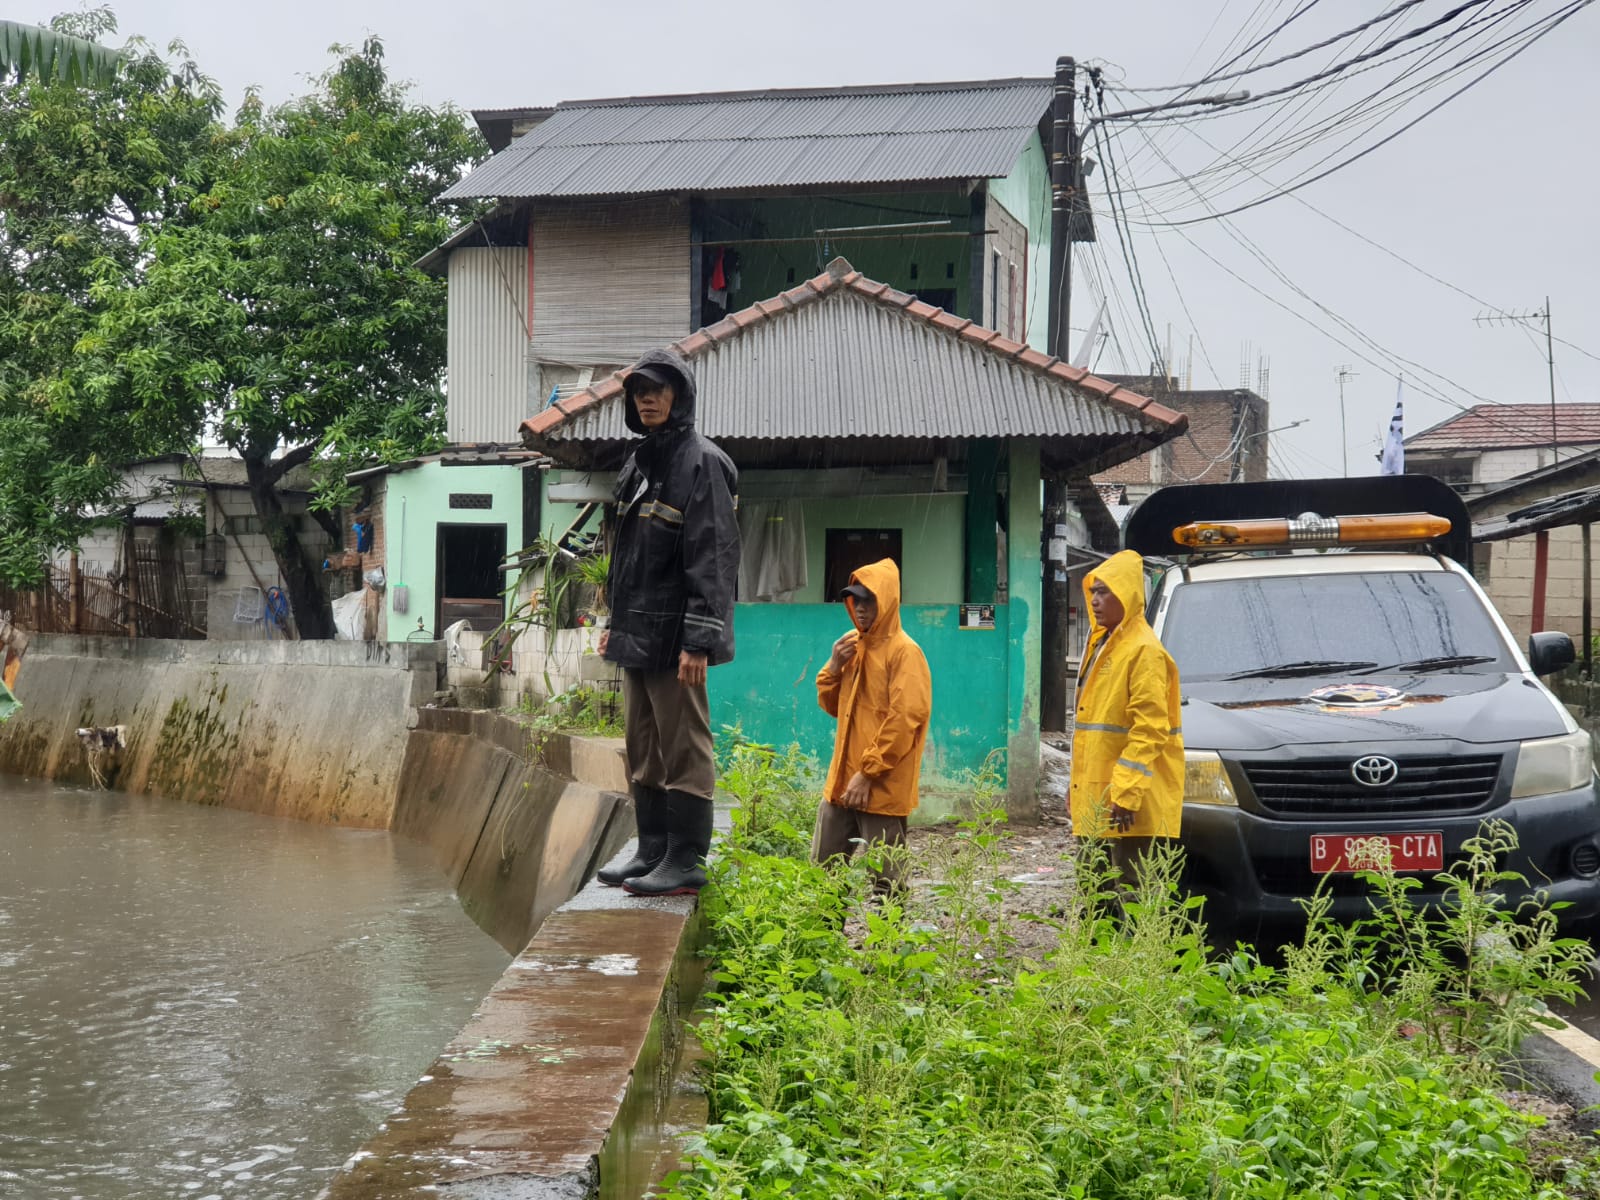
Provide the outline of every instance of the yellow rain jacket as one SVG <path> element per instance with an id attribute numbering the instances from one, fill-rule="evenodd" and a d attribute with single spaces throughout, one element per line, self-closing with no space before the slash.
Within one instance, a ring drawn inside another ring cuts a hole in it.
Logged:
<path id="1" fill-rule="evenodd" d="M 849 581 L 864 585 L 877 599 L 878 614 L 872 626 L 858 638 L 856 653 L 837 675 L 826 663 L 816 678 L 819 705 L 837 720 L 834 751 L 823 794 L 828 803 L 836 803 L 858 770 L 871 780 L 867 813 L 905 817 L 918 806 L 920 767 L 931 709 L 931 675 L 922 649 L 900 626 L 900 574 L 893 560 L 886 558 L 855 571 Z M 845 604 L 853 610 L 854 600 L 847 596 Z"/>
<path id="2" fill-rule="evenodd" d="M 1146 621 L 1143 567 L 1139 554 L 1125 550 L 1109 558 L 1083 580 L 1086 610 L 1093 581 L 1101 579 L 1124 606 L 1124 617 L 1110 633 L 1095 620 L 1078 678 L 1071 766 L 1070 807 L 1074 830 L 1077 835 L 1178 837 L 1180 830 L 1185 760 L 1181 731 L 1180 682 L 1175 664 Z M 1109 828 L 1108 809 L 1113 803 L 1136 813 L 1132 828 L 1120 835 Z"/>

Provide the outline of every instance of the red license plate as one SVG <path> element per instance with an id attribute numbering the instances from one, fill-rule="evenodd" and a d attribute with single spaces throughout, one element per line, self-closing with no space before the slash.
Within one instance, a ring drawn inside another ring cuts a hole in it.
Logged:
<path id="1" fill-rule="evenodd" d="M 1310 838 L 1310 868 L 1314 874 L 1351 872 L 1374 869 L 1386 860 L 1396 872 L 1439 871 L 1443 869 L 1443 840 L 1441 831 L 1382 834 L 1313 834 Z"/>

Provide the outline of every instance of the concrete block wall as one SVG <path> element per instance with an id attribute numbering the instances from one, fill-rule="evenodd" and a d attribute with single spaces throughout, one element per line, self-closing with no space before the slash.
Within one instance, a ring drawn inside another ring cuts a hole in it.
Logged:
<path id="1" fill-rule="evenodd" d="M 540 701 L 584 683 L 615 691 L 616 672 L 597 654 L 601 629 L 592 627 L 558 630 L 551 644 L 543 628 L 533 627 L 522 633 L 513 648 L 510 669 L 491 679 L 487 676 L 488 658 L 484 650 L 489 634 L 464 629 L 457 637 L 448 655 L 447 678 L 451 687 L 488 688 L 487 702 L 492 705 L 510 705 L 526 695 Z"/>

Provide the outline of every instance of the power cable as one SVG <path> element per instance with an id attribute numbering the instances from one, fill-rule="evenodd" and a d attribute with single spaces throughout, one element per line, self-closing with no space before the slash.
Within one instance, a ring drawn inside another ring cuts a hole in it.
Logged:
<path id="1" fill-rule="evenodd" d="M 1100 124 L 1093 125 L 1096 146 L 1108 168 L 1102 177 L 1112 211 L 1113 223 L 1135 297 L 1135 301 L 1155 358 L 1165 368 L 1159 341 L 1149 309 L 1148 302 L 1136 256 L 1124 231 L 1127 216 L 1121 211 L 1119 198 L 1120 184 L 1117 169 L 1109 151 L 1109 137 L 1102 142 Z"/>
<path id="2" fill-rule="evenodd" d="M 1470 291 L 1429 271 L 1407 257 L 1356 229 L 1298 194 L 1293 199 L 1300 205 L 1360 241 L 1386 255 L 1427 279 L 1471 301 L 1482 308 L 1504 316 L 1504 310 Z M 1553 341 L 1599 362 L 1600 355 L 1595 355 L 1583 347 L 1560 337 L 1553 337 Z M 1276 186 L 1271 180 L 1247 165 L 1241 164 L 1243 170 L 1269 186 Z M 1221 150 L 1202 135 L 1191 131 L 1191 135 L 1215 152 L 1226 157 L 1227 152 Z"/>
<path id="3" fill-rule="evenodd" d="M 1421 4 L 1427 0 L 1403 0 L 1403 2 L 1359 25 L 1279 58 L 1234 72 L 1211 74 L 1200 80 L 1186 84 L 1134 87 L 1125 85 L 1118 90 L 1138 93 L 1170 91 L 1189 91 L 1224 81 L 1239 78 L 1289 62 L 1321 49 L 1334 45 Z M 1448 21 L 1465 9 L 1489 0 L 1469 0 L 1469 2 L 1445 14 L 1433 23 L 1408 36 L 1414 37 Z M 1301 9 L 1294 14 L 1264 40 L 1268 40 L 1305 10 Z"/>
<path id="4" fill-rule="evenodd" d="M 1261 147 L 1239 157 L 1240 167 L 1274 158 L 1283 160 L 1338 132 L 1343 127 L 1363 122 L 1377 124 L 1388 115 L 1384 110 L 1397 107 L 1412 96 L 1424 94 L 1473 62 L 1489 56 L 1527 35 L 1537 26 L 1530 26 L 1447 66 L 1427 79 L 1410 81 L 1404 89 L 1383 101 L 1378 97 L 1409 76 L 1398 76 L 1316 125 L 1287 133 L 1276 142 L 1262 147 L 1258 137 L 1253 145 Z M 1479 18 L 1439 38 L 1308 89 L 1307 97 L 1329 94 L 1353 77 L 1394 64 L 1411 55 L 1436 50 L 1480 26 L 1486 26 L 1469 35 L 1469 40 L 1481 37 L 1534 0 L 1519 0 Z M 1172 121 L 1188 115 L 1183 127 L 1188 130 L 1201 121 L 1224 119 L 1251 105 L 1244 104 L 1208 113 L 1186 114 L 1154 114 L 1129 123 L 1147 124 Z M 1183 177 L 1145 186 L 1136 191 L 1158 191 L 1172 188 L 1229 169 L 1223 163 L 1214 163 Z M 1271 115 L 1231 148 L 1236 151 L 1275 120 Z M 1298 98 L 1282 96 L 1269 102 L 1270 106 L 1290 110 Z M 1218 192 L 1229 190 L 1225 184 Z M 1345 149 L 1356 140 L 1348 140 Z"/>
<path id="5" fill-rule="evenodd" d="M 1250 157 L 1259 161 L 1275 154 L 1284 157 L 1332 134 L 1341 126 L 1374 116 L 1383 106 L 1392 106 L 1414 94 L 1422 94 L 1472 62 L 1500 50 L 1528 33 L 1532 26 L 1454 63 L 1425 80 L 1414 81 L 1411 74 L 1392 78 L 1375 92 L 1355 102 L 1316 125 L 1287 134 L 1278 141 L 1255 151 Z M 1504 22 L 1511 15 L 1534 0 L 1516 0 L 1511 4 L 1475 19 L 1441 37 L 1402 52 L 1380 62 L 1373 62 L 1307 89 L 1307 95 L 1322 95 L 1338 89 L 1351 78 L 1398 63 L 1403 59 L 1438 48 L 1469 33 L 1469 40 L 1480 37 L 1491 28 Z M 1151 124 L 1183 119 L 1185 129 L 1205 120 L 1222 120 L 1254 105 L 1251 101 L 1204 113 L 1161 112 L 1135 118 L 1130 123 Z M 1236 151 L 1268 126 L 1274 118 L 1270 116 L 1231 148 Z M 1410 84 L 1390 99 L 1377 104 L 1378 97 L 1404 79 L 1411 80 Z M 1289 109 L 1299 97 L 1277 97 L 1263 107 Z M 1214 164 L 1189 175 L 1194 179 L 1225 168 Z M 1151 190 L 1175 186 L 1182 180 L 1171 180 L 1139 190 Z"/>
<path id="6" fill-rule="evenodd" d="M 1551 21 L 1522 45 L 1412 120 L 1373 144 L 1323 171 L 1283 187 L 1277 192 L 1225 210 L 1214 212 L 1208 216 L 1158 223 L 1173 228 L 1214 220 L 1244 212 L 1283 197 L 1321 180 L 1366 157 L 1394 140 L 1508 64 L 1577 13 L 1592 4 L 1595 0 L 1574 0 L 1560 16 Z"/>

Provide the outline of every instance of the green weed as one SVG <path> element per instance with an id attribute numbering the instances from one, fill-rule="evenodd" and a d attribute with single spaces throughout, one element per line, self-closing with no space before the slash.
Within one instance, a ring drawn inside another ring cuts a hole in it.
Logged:
<path id="1" fill-rule="evenodd" d="M 709 1052 L 710 1122 L 665 1190 L 671 1200 L 924 1197 L 1155 1200 L 1180 1197 L 1527 1200 L 1591 1193 L 1600 1177 L 1587 1159 L 1529 1162 L 1527 1139 L 1537 1123 L 1497 1099 L 1484 1061 L 1536 1022 L 1540 997 L 1570 994 L 1574 953 L 1539 911 L 1509 913 L 1493 899 L 1510 831 L 1490 827 L 1457 870 L 1457 903 L 1429 919 L 1411 909 L 1405 881 L 1377 871 L 1373 922 L 1347 930 L 1314 910 L 1306 940 L 1274 968 L 1242 949 L 1220 958 L 1209 952 L 1193 905 L 1178 892 L 1178 854 L 1155 854 L 1133 893 L 1112 906 L 1102 854 L 1091 846 L 1077 866 L 1079 887 L 1056 921 L 1059 945 L 1038 963 L 1013 955 L 1003 918 L 1003 825 L 985 806 L 917 868 L 934 882 L 888 902 L 874 902 L 862 863 L 827 870 L 805 862 L 795 819 L 802 810 L 793 757 L 734 738 L 725 747 L 723 784 L 738 793 L 742 813 L 713 866 L 715 886 L 706 893 L 716 987 L 698 1031 Z M 848 915 L 865 931 L 847 938 Z"/>

